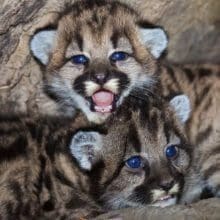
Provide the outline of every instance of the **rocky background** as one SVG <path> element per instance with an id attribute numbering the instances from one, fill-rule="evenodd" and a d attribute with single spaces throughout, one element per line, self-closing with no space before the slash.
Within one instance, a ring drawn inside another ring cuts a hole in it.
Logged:
<path id="1" fill-rule="evenodd" d="M 105 220 L 109 219 L 114 220 L 166 220 L 220 220 L 220 199 L 212 198 L 213 199 L 202 200 L 196 203 L 187 206 L 185 205 L 179 205 L 171 206 L 163 208 L 149 207 L 151 206 L 139 208 L 131 208 L 118 211 L 114 211 L 100 216 L 95 220 Z"/>
<path id="2" fill-rule="evenodd" d="M 42 93 L 41 86 L 42 73 L 39 67 L 30 54 L 29 49 L 29 42 L 30 38 L 37 29 L 56 23 L 59 11 L 62 11 L 66 3 L 74 2 L 74 0 L 19 0 L 0 0 L 0 99 L 1 108 L 7 106 L 11 110 L 23 112 L 42 113 L 56 114 L 55 105 Z M 220 64 L 220 0 L 136 0 L 120 0 L 135 7 L 148 21 L 164 27 L 169 36 L 169 42 L 167 59 L 172 62 L 177 63 L 190 63 L 194 64 L 209 63 Z M 203 206 L 198 205 L 192 208 L 179 206 L 175 208 L 169 208 L 170 212 L 168 219 L 180 219 L 176 216 L 181 216 L 181 219 L 220 219 L 220 204 L 219 200 L 210 200 L 213 202 L 202 202 Z M 151 211 L 147 210 L 142 211 L 143 219 L 148 219 L 148 212 L 152 217 L 151 219 L 162 219 L 163 214 L 168 212 L 164 210 Z M 186 217 L 191 213 L 194 218 Z M 210 214 L 208 218 L 204 213 Z M 174 212 L 175 218 L 171 218 Z M 204 210 L 207 205 L 208 211 Z"/>

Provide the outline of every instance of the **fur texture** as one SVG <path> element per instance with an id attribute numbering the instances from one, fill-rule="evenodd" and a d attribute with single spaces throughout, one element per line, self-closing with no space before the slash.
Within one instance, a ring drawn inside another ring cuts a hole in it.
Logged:
<path id="1" fill-rule="evenodd" d="M 209 196 L 215 196 L 220 197 L 220 168 L 219 164 L 220 156 L 220 111 L 218 107 L 220 104 L 220 70 L 219 66 L 212 65 L 186 66 L 168 66 L 166 63 L 161 70 L 161 80 L 164 95 L 169 98 L 177 94 L 185 93 L 189 97 L 192 108 L 190 117 L 185 127 L 189 141 L 194 145 L 193 158 L 190 171 L 186 177 L 186 184 L 184 190 L 182 201 L 183 203 L 187 202 L 188 203 L 196 201 L 205 196 L 204 193 Z"/>
<path id="2" fill-rule="evenodd" d="M 0 174 L 0 219 L 69 219 L 90 218 L 108 210 L 131 206 L 135 207 L 147 204 L 159 206 L 167 206 L 175 203 L 183 186 L 183 176 L 187 170 L 190 160 L 190 148 L 186 140 L 181 124 L 177 119 L 172 109 L 160 100 L 146 100 L 143 106 L 132 105 L 132 99 L 124 106 L 119 109 L 118 113 L 102 126 L 92 126 L 83 115 L 78 115 L 74 121 L 53 119 L 53 118 L 10 117 L 2 116 L 0 122 L 0 149 L 1 153 Z M 128 160 L 135 156 L 140 158 L 141 166 L 135 169 L 128 166 Z M 165 153 L 169 145 L 173 145 L 178 153 L 173 158 L 168 158 Z"/>
<path id="3" fill-rule="evenodd" d="M 107 119 L 123 102 L 125 97 L 132 96 L 138 97 L 140 90 L 144 97 L 149 95 L 149 93 L 155 93 L 155 89 L 157 82 L 155 75 L 157 71 L 156 58 L 158 58 L 166 47 L 167 43 L 167 38 L 165 32 L 160 28 L 156 28 L 141 19 L 137 13 L 127 6 L 116 1 L 109 1 L 105 0 L 95 1 L 78 1 L 64 12 L 61 16 L 56 30 L 42 30 L 34 35 L 30 42 L 30 46 L 32 53 L 44 66 L 44 83 L 46 93 L 55 100 L 62 109 L 65 114 L 70 116 L 74 115 L 76 109 L 83 111 L 89 120 L 97 123 L 101 123 Z M 101 91 L 109 92 L 107 93 L 113 97 L 106 107 L 95 102 L 94 94 Z M 125 58 L 118 60 L 113 60 L 111 56 L 118 52 L 123 52 Z M 76 63 L 74 59 L 76 55 L 83 55 L 86 60 L 83 64 Z"/>

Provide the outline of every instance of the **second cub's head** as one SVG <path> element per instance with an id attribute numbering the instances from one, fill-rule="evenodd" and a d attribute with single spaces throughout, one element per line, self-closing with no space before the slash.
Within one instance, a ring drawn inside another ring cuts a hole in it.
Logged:
<path id="1" fill-rule="evenodd" d="M 103 176 L 96 176 L 95 180 L 103 185 L 103 193 L 100 200 L 107 209 L 115 209 L 132 206 L 137 207 L 148 204 L 155 206 L 165 207 L 166 206 L 176 204 L 181 192 L 184 182 L 184 177 L 190 164 L 191 148 L 186 139 L 181 123 L 183 123 L 189 118 L 189 101 L 186 96 L 180 95 L 172 99 L 170 103 L 176 111 L 175 116 L 169 106 L 163 108 L 154 106 L 149 106 L 144 110 L 138 110 L 133 112 L 130 120 L 121 121 L 115 123 L 110 127 L 107 135 L 103 137 L 103 146 L 105 146 L 103 150 Z M 177 121 L 176 115 L 182 120 Z M 96 168 L 96 174 L 98 169 Z M 92 185 L 98 185 L 97 183 Z"/>
<path id="2" fill-rule="evenodd" d="M 156 60 L 167 46 L 167 39 L 163 30 L 159 28 L 154 28 L 142 20 L 136 12 L 124 5 L 115 1 L 107 1 L 103 0 L 99 1 L 92 0 L 90 1 L 78 1 L 68 9 L 60 18 L 56 29 L 50 30 L 42 30 L 36 33 L 31 40 L 30 45 L 33 54 L 41 63 L 45 68 L 44 81 L 46 92 L 52 97 L 69 112 L 74 112 L 75 108 L 83 111 L 89 120 L 98 123 L 102 122 L 113 112 L 118 108 L 127 96 L 131 95 L 141 99 L 140 95 L 144 97 L 152 90 L 155 85 L 155 80 L 154 75 L 157 70 Z"/>

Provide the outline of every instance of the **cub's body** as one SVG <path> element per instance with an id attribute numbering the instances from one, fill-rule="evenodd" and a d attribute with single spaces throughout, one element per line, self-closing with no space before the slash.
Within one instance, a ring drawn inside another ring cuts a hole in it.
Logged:
<path id="1" fill-rule="evenodd" d="M 78 115 L 73 121 L 53 119 L 49 118 L 11 117 L 0 117 L 0 150 L 1 154 L 0 169 L 0 218 L 4 220 L 9 219 L 71 219 L 90 218 L 107 211 L 127 207 L 136 207 L 150 205 L 165 207 L 176 203 L 180 195 L 184 182 L 183 178 L 190 163 L 190 147 L 187 142 L 184 132 L 171 107 L 159 100 L 149 99 L 145 103 L 134 107 L 131 100 L 119 109 L 119 112 L 102 126 L 92 126 L 82 115 Z"/>
<path id="2" fill-rule="evenodd" d="M 25 116 L 16 117 L 3 115 L 0 120 L 0 150 L 1 154 L 0 171 L 0 219 L 32 219 L 71 218 L 75 218 L 94 214 L 99 211 L 98 205 L 89 197 L 89 184 L 88 177 L 82 172 L 68 153 L 68 147 L 72 136 L 77 129 L 86 125 L 86 119 L 84 122 L 78 118 L 73 123 L 69 123 L 63 119 L 61 124 L 56 117 L 56 119 L 43 118 L 39 119 L 35 119 Z"/>
<path id="3" fill-rule="evenodd" d="M 83 112 L 89 120 L 99 124 L 107 120 L 124 102 L 134 98 L 133 106 L 146 102 L 149 96 L 156 97 L 166 96 L 171 97 L 175 94 L 183 93 L 190 97 L 190 102 L 192 106 L 191 116 L 186 125 L 187 136 L 195 147 L 193 157 L 192 168 L 198 177 L 192 178 L 200 182 L 201 189 L 197 190 L 199 197 L 203 188 L 209 187 L 214 194 L 218 196 L 219 181 L 219 114 L 219 67 L 214 67 L 211 71 L 206 68 L 192 69 L 188 67 L 182 68 L 161 63 L 157 60 L 167 46 L 167 37 L 162 29 L 154 27 L 142 19 L 138 13 L 128 6 L 117 1 L 95 0 L 91 1 L 77 1 L 61 15 L 57 25 L 57 29 L 49 30 L 42 30 L 34 35 L 30 43 L 31 51 L 44 67 L 44 87 L 47 94 L 54 99 L 61 108 L 64 115 L 74 116 L 77 109 Z M 190 183 L 188 185 L 196 186 L 198 184 Z M 184 190 L 189 192 L 194 190 Z"/>

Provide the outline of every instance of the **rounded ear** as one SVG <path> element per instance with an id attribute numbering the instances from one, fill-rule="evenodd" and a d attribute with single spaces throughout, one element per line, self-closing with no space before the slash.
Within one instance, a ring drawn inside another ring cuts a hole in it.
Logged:
<path id="1" fill-rule="evenodd" d="M 142 41 L 145 45 L 149 49 L 151 53 L 155 58 L 159 58 L 164 51 L 167 47 L 168 43 L 168 39 L 166 34 L 164 30 L 161 28 L 145 28 L 139 27 L 140 35 Z"/>
<path id="2" fill-rule="evenodd" d="M 180 120 L 183 124 L 184 123 L 189 119 L 191 110 L 190 100 L 189 100 L 188 96 L 184 95 L 178 95 L 176 96 L 170 100 L 170 104 L 173 108 L 175 111 L 177 116 Z"/>
<path id="3" fill-rule="evenodd" d="M 40 64 L 46 65 L 48 64 L 50 53 L 52 52 L 54 44 L 56 39 L 57 31 L 55 30 L 44 30 L 37 32 L 32 38 L 30 42 L 30 49 L 34 57 L 42 63 Z"/>

